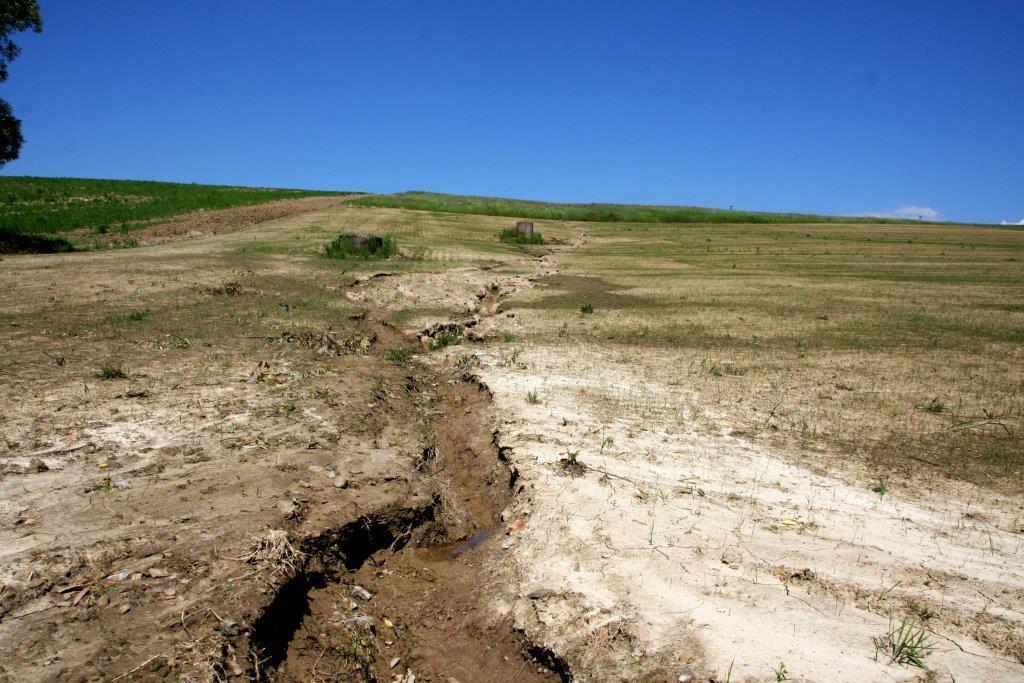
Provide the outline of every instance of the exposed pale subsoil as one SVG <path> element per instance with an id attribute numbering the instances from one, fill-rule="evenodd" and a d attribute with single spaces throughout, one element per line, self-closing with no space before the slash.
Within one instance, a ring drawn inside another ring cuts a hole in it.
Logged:
<path id="1" fill-rule="evenodd" d="M 490 394 L 472 375 L 472 364 L 450 366 L 388 361 L 387 351 L 418 344 L 389 325 L 382 309 L 351 302 L 352 277 L 263 260 L 239 271 L 233 234 L 200 248 L 202 266 L 185 274 L 178 266 L 193 259 L 198 240 L 128 251 L 70 255 L 64 262 L 36 255 L 14 263 L 2 277 L 16 279 L 23 296 L 4 305 L 3 440 L 0 456 L 3 524 L 0 557 L 0 678 L 12 680 L 117 680 L 141 678 L 386 679 L 396 675 L 425 680 L 543 680 L 560 676 L 560 660 L 526 641 L 506 610 L 492 610 L 494 597 L 511 593 L 509 569 L 493 562 L 492 553 L 511 533 L 501 515 L 510 500 L 513 475 L 493 441 Z M 110 265 L 128 265 L 142 276 L 107 277 Z M 306 225 L 311 214 L 276 226 L 282 232 Z M 177 275 L 167 278 L 146 266 L 156 261 Z M 232 277 L 210 282 L 207 269 Z M 103 299 L 91 298 L 96 284 L 105 287 Z M 55 264 L 65 277 L 48 279 Z M 101 379 L 103 365 L 117 373 Z"/>
<path id="2" fill-rule="evenodd" d="M 22 294 L 3 305 L 0 579 L 0 676 L 12 680 L 153 678 L 319 680 L 776 680 L 783 672 L 793 680 L 1014 680 L 1024 678 L 1021 503 L 978 487 L 935 476 L 874 482 L 859 462 L 734 432 L 729 417 L 705 409 L 698 389 L 681 383 L 666 359 L 567 339 L 538 316 L 552 304 L 577 313 L 580 302 L 633 310 L 632 293 L 566 268 L 564 256 L 589 244 L 582 232 L 551 248 L 497 253 L 488 265 L 389 269 L 353 274 L 308 259 L 307 227 L 394 218 L 337 207 L 233 233 L 136 250 L 5 261 L 0 283 Z M 932 643 L 923 669 L 892 662 L 885 634 L 904 618 L 919 619 Z M 122 362 L 127 378 L 100 380 L 95 370 Z M 266 256 L 245 248 L 275 240 L 290 250 Z M 387 354 L 400 346 L 417 353 L 407 362 Z M 462 342 L 438 350 L 451 333 Z"/>
<path id="3" fill-rule="evenodd" d="M 689 391 L 658 363 L 593 344 L 558 342 L 557 330 L 548 330 L 548 345 L 488 345 L 476 354 L 502 417 L 498 440 L 521 475 L 524 490 L 512 510 L 528 520 L 510 549 L 519 572 L 519 597 L 511 603 L 516 625 L 535 641 L 560 654 L 576 678 L 594 680 L 616 677 L 650 679 L 773 680 L 784 671 L 795 680 L 1015 680 L 1024 678 L 1024 507 L 990 490 L 938 476 L 879 480 L 857 462 L 838 463 L 830 452 L 781 447 L 777 441 L 731 435 L 729 421 L 700 407 L 700 396 Z M 510 278 L 492 285 L 517 291 L 500 305 L 504 315 L 483 320 L 476 333 L 532 332 L 531 303 L 552 296 L 549 289 L 590 283 L 560 273 L 556 254 L 536 261 L 534 278 Z M 888 633 L 906 620 L 923 628 L 927 641 L 924 669 L 894 662 Z M 599 287 L 581 299 L 615 307 L 621 294 Z M 385 301 L 401 282 L 378 282 L 376 297 Z"/>

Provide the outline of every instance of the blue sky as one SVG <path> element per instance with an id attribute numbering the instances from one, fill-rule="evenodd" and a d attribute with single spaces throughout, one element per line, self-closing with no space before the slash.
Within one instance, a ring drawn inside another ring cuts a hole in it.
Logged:
<path id="1" fill-rule="evenodd" d="M 180 0 L 171 2 L 40 0 L 45 26 L 42 35 L 22 34 L 23 53 L 0 91 L 24 122 L 23 156 L 2 173 L 152 179 L 391 192 L 412 189 L 557 200 L 691 204 L 846 214 L 906 212 L 955 220 L 996 222 L 1024 220 L 1024 2 L 596 2 L 303 2 Z"/>

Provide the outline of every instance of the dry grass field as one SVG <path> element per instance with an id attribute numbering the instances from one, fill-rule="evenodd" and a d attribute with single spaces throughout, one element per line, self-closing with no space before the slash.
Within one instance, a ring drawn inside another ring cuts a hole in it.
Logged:
<path id="1" fill-rule="evenodd" d="M 130 249 L 3 257 L 0 276 L 0 651 L 0 680 L 171 678 L 305 680 L 716 680 L 1010 680 L 1024 678 L 1024 438 L 1024 230 L 949 225 L 632 223 L 536 220 L 547 245 L 509 245 L 497 239 L 510 218 L 356 205 L 343 201 L 252 225 Z M 391 235 L 399 253 L 384 261 L 325 259 L 321 250 L 342 231 Z"/>

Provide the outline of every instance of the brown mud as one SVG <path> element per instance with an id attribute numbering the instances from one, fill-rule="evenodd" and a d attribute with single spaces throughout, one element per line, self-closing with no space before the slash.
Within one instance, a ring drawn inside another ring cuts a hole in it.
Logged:
<path id="1" fill-rule="evenodd" d="M 307 562 L 277 589 L 276 595 L 254 622 L 250 636 L 252 676 L 272 680 L 392 680 L 415 676 L 416 680 L 519 681 L 568 679 L 567 666 L 552 654 L 532 645 L 492 606 L 511 570 L 498 560 L 502 540 L 516 525 L 507 515 L 517 475 L 502 458 L 489 425 L 490 391 L 466 368 L 438 374 L 420 365 L 394 366 L 382 359 L 386 349 L 415 343 L 383 320 L 382 312 L 371 305 L 367 317 L 377 332 L 375 346 L 390 384 L 404 389 L 389 396 L 390 409 L 415 418 L 406 427 L 416 430 L 424 446 L 418 468 L 429 481 L 433 498 L 417 506 L 387 508 L 367 513 L 342 527 L 305 540 L 300 547 Z"/>

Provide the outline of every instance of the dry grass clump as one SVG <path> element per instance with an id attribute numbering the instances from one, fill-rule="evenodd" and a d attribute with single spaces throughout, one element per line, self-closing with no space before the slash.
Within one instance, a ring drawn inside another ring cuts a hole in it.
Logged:
<path id="1" fill-rule="evenodd" d="M 287 530 L 273 529 L 262 537 L 256 538 L 248 553 L 235 559 L 252 564 L 266 565 L 274 567 L 274 574 L 283 569 L 290 575 L 296 572 L 296 566 L 305 555 L 291 543 Z"/>

